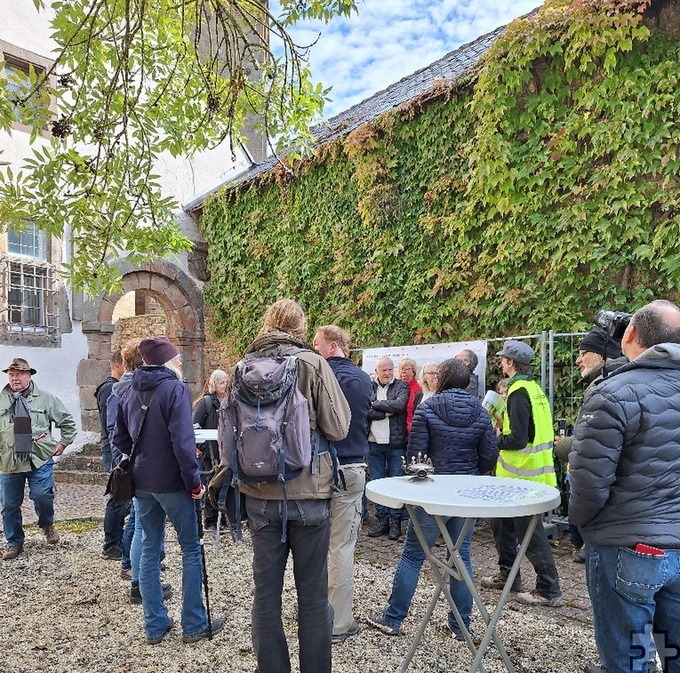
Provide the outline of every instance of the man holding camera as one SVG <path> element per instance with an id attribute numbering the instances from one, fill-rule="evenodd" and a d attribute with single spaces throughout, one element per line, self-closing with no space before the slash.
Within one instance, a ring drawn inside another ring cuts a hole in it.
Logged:
<path id="1" fill-rule="evenodd" d="M 597 385 L 585 403 L 574 433 L 573 449 L 569 457 L 571 481 L 570 521 L 578 526 L 586 542 L 586 566 L 588 586 L 593 608 L 596 643 L 606 671 L 646 670 L 649 636 L 653 634 L 665 671 L 680 672 L 680 464 L 680 309 L 670 301 L 656 300 L 635 312 L 622 337 L 622 352 L 631 360 Z"/>
<path id="2" fill-rule="evenodd" d="M 615 339 L 609 334 L 609 330 L 599 326 L 586 333 L 579 346 L 579 354 L 575 363 L 579 368 L 583 382 L 587 385 L 584 395 L 584 401 L 588 399 L 595 386 L 604 376 L 628 361 L 621 357 L 620 339 Z M 573 436 L 556 436 L 554 447 L 555 456 L 561 460 L 566 462 L 572 449 Z M 570 524 L 572 542 L 574 546 L 573 561 L 579 563 L 585 563 L 585 549 L 582 538 L 576 526 Z"/>

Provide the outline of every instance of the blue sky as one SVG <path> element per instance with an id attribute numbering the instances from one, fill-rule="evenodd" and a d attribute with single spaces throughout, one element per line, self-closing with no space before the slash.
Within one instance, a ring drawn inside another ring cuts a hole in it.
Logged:
<path id="1" fill-rule="evenodd" d="M 311 64 L 314 80 L 333 87 L 330 96 L 333 100 L 326 105 L 324 117 L 330 117 L 436 60 L 460 46 L 528 12 L 542 4 L 542 0 L 357 0 L 359 13 L 348 19 L 336 18 L 327 25 L 320 22 L 304 24 L 292 29 L 291 33 L 298 44 L 310 44 L 319 38 L 311 53 Z M 278 7 L 278 0 L 272 0 L 269 5 L 275 14 Z"/>

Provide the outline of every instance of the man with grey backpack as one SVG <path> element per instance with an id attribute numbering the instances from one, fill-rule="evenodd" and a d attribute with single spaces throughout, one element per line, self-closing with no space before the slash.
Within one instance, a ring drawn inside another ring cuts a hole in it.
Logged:
<path id="1" fill-rule="evenodd" d="M 331 673 L 332 610 L 328 602 L 327 583 L 327 557 L 330 537 L 331 505 L 336 467 L 328 442 L 340 441 L 347 435 L 350 418 L 349 407 L 329 364 L 307 344 L 307 321 L 301 307 L 293 300 L 283 299 L 270 306 L 265 314 L 262 332 L 251 345 L 234 373 L 234 388 L 220 415 L 219 439 L 222 464 L 235 467 L 240 492 L 246 495 L 246 509 L 253 543 L 254 602 L 252 616 L 253 647 L 260 673 L 289 673 L 291 669 L 289 653 L 281 615 L 281 597 L 285 569 L 289 553 L 293 555 L 298 604 L 299 673 Z M 248 387 L 250 377 L 261 375 L 263 371 L 270 371 L 273 377 L 271 394 L 258 399 L 255 386 Z M 274 455 L 279 435 L 287 437 L 278 453 L 282 464 L 266 459 L 267 452 Z M 283 421 L 273 421 L 274 415 L 265 409 L 270 404 L 282 409 Z M 240 388 L 246 400 L 234 401 Z M 287 385 L 292 380 L 297 389 L 289 392 Z M 308 427 L 299 427 L 303 417 Z"/>

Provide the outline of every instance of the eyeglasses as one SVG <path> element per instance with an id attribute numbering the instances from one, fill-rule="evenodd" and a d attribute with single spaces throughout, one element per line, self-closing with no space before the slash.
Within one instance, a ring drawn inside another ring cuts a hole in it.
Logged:
<path id="1" fill-rule="evenodd" d="M 424 376 L 425 375 L 434 376 L 434 377 L 438 377 L 438 372 L 433 372 L 429 371 L 431 372 L 425 372 Z"/>

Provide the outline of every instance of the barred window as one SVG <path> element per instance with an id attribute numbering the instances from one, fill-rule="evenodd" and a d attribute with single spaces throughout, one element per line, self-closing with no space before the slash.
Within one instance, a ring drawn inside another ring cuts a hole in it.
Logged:
<path id="1" fill-rule="evenodd" d="M 47 304 L 47 299 L 49 287 L 49 278 L 48 269 L 29 264 L 18 262 L 10 264 L 10 278 L 8 298 L 10 324 L 24 328 L 48 331 L 49 327 Z"/>

